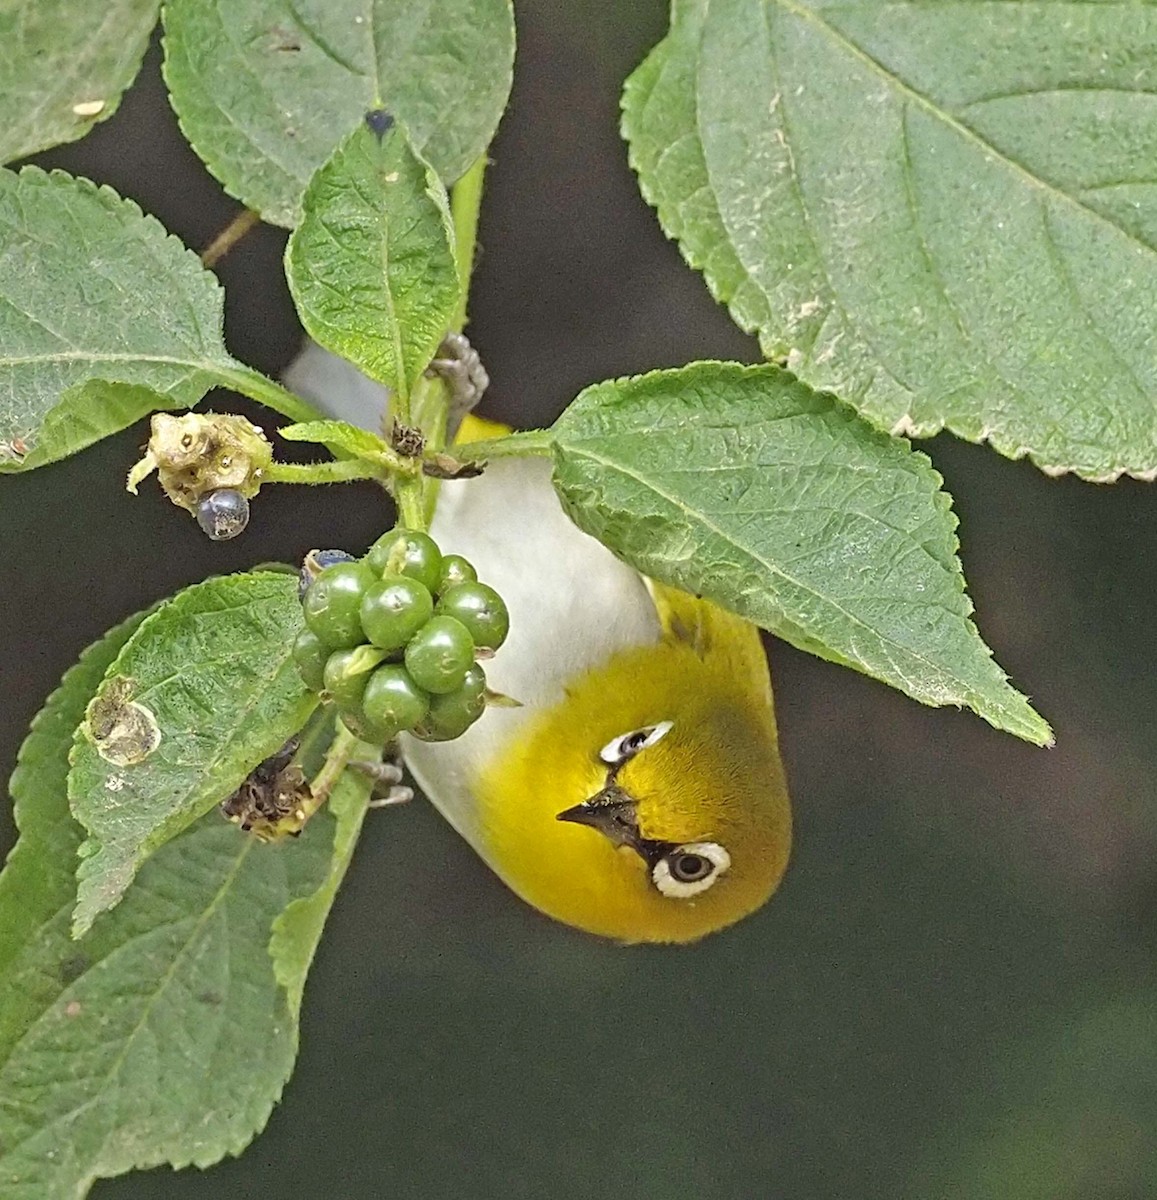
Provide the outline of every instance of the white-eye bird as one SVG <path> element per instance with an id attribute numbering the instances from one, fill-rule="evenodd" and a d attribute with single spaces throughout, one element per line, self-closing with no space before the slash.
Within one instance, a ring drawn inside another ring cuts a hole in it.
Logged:
<path id="1" fill-rule="evenodd" d="M 623 942 L 690 942 L 752 913 L 773 894 L 787 865 L 792 819 L 780 755 L 768 667 L 756 628 L 713 604 L 646 579 L 567 519 L 550 482 L 550 463 L 542 458 L 495 459 L 477 479 L 442 483 L 431 531 L 443 552 L 463 555 L 505 600 L 511 617 L 509 639 L 485 669 L 490 687 L 520 702 L 521 707 L 488 707 L 481 719 L 456 741 L 429 743 L 402 734 L 402 756 L 425 794 L 507 885 L 530 904 L 564 923 Z M 286 382 L 334 415 L 379 431 L 388 394 L 341 360 L 311 345 L 289 369 Z M 468 416 L 459 440 L 475 440 L 505 430 Z"/>

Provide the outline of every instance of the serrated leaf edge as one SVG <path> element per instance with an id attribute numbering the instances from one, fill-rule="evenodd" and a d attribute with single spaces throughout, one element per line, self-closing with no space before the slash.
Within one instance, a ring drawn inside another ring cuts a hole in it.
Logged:
<path id="1" fill-rule="evenodd" d="M 1051 727 L 1028 705 L 1028 698 L 1014 688 L 972 619 L 975 607 L 968 593 L 962 564 L 960 560 L 959 521 L 943 479 L 926 453 L 913 448 L 907 439 L 890 435 L 864 419 L 854 407 L 833 393 L 815 389 L 785 368 L 772 364 L 743 364 L 714 360 L 702 360 L 683 367 L 662 369 L 633 376 L 621 377 L 587 386 L 576 398 L 575 403 L 598 389 L 625 387 L 652 380 L 680 380 L 702 374 L 707 376 L 720 369 L 735 377 L 767 377 L 799 384 L 813 394 L 829 401 L 849 420 L 861 426 L 879 444 L 906 448 L 915 469 L 925 469 L 936 487 L 931 499 L 939 512 L 947 518 L 946 532 L 951 542 L 953 568 L 949 571 L 954 589 L 966 605 L 961 618 L 1013 695 L 1022 699 L 1041 724 L 1040 736 L 1027 733 L 1031 726 L 1023 725 L 1026 732 L 1016 734 L 1039 745 L 1052 746 L 1055 740 Z M 619 464 L 609 462 L 586 450 L 588 458 L 636 479 L 679 509 L 685 506 L 676 498 L 667 496 L 651 482 L 633 475 Z M 787 579 L 802 591 L 812 591 L 776 566 L 759 560 L 769 572 Z M 826 597 L 821 597 L 858 626 L 864 623 Z M 833 651 L 833 660 L 862 672 L 862 668 Z M 973 709 L 984 719 L 998 728 L 1017 733 L 1016 729 L 999 725 L 979 709 Z M 919 653 L 907 647 L 900 647 L 907 654 L 926 662 Z M 557 440 L 553 444 L 553 455 L 557 461 L 562 449 Z M 929 662 L 936 674 L 944 674 L 944 668 Z M 870 631 L 884 643 L 889 640 L 879 631 Z M 819 645 L 826 645 L 826 640 L 807 634 Z M 731 608 L 724 599 L 713 597 L 722 607 Z M 971 688 L 964 687 L 965 697 L 974 694 Z"/>

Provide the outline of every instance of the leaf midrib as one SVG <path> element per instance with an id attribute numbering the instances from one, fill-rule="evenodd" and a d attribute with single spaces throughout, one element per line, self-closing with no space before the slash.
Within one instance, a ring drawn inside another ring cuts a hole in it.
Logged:
<path id="1" fill-rule="evenodd" d="M 669 493 L 649 479 L 612 460 L 606 458 L 589 449 L 559 444 L 565 452 L 586 457 L 599 465 L 633 480 L 674 506 L 689 519 L 699 524 L 765 568 L 773 575 L 794 586 L 834 610 L 854 625 L 864 630 L 883 645 L 894 647 L 897 652 L 919 664 L 923 664 L 935 676 L 950 680 L 967 694 L 976 692 L 976 685 L 971 685 L 959 676 L 869 625 L 835 600 L 793 576 L 752 549 L 741 544 L 702 513 L 689 507 L 682 499 Z M 1000 704 L 1000 712 L 1012 712 L 1005 705 Z"/>
<path id="2" fill-rule="evenodd" d="M 1067 192 L 1030 171 L 1026 166 L 1006 154 L 937 104 L 891 71 L 877 59 L 820 16 L 817 12 L 796 0 L 767 0 L 787 13 L 809 23 L 837 46 L 862 62 L 890 85 L 932 116 L 945 124 L 961 137 L 1019 174 L 1031 185 L 1126 239 L 1153 257 L 1157 257 L 1157 250 L 1129 234 L 1125 229 Z"/>
<path id="3" fill-rule="evenodd" d="M 228 894 L 243 865 L 256 842 L 256 838 L 246 837 L 233 865 L 204 910 L 198 917 L 190 933 L 145 1003 L 139 1019 L 124 1039 L 122 1049 L 103 1077 L 99 1089 L 80 1105 L 66 1113 L 57 1113 L 47 1125 L 40 1125 L 5 1150 L 4 1159 L 45 1129 L 75 1116 L 95 1103 L 104 1096 L 111 1082 L 122 1069 L 132 1047 L 144 1028 L 159 999 L 170 987 L 180 965 L 198 940 L 209 918 L 214 915 Z M 13 1045 L 4 1060 L 4 1069 L 12 1061 L 20 1047 L 40 1026 L 46 1018 L 75 988 L 75 983 L 62 990 L 56 999 Z M 102 1141 L 100 1150 L 91 1157 L 96 1161 L 115 1130 L 111 1130 Z M 113 955 L 131 944 L 137 939 L 130 939 L 109 952 Z M 159 925 L 138 936 L 149 936 L 165 926 Z"/>
<path id="4" fill-rule="evenodd" d="M 139 362 L 196 369 L 215 374 L 238 365 L 231 360 L 221 360 L 189 358 L 180 358 L 175 356 L 137 353 L 78 350 L 51 352 L 37 355 L 9 356 L 0 356 L 0 368 L 70 361 L 119 363 Z"/>

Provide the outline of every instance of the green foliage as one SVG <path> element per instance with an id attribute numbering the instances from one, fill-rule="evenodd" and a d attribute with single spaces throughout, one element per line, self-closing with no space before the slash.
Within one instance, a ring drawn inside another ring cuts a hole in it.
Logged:
<path id="1" fill-rule="evenodd" d="M 259 572 L 206 581 L 189 588 L 160 607 L 133 635 L 111 666 L 75 737 L 68 792 L 74 816 L 90 834 L 82 849 L 74 932 L 84 934 L 98 914 L 118 903 L 145 858 L 236 789 L 248 773 L 302 727 L 317 700 L 303 685 L 291 656 L 291 642 L 301 623 L 295 579 L 281 573 Z"/>
<path id="2" fill-rule="evenodd" d="M 222 293 L 213 276 L 202 269 L 196 257 L 132 203 L 84 180 L 28 167 L 18 174 L 0 170 L 0 298 L 0 471 L 26 469 L 62 458 L 162 407 L 186 407 L 199 400 L 222 372 L 240 367 L 225 350 L 221 337 Z"/>
<path id="3" fill-rule="evenodd" d="M 37 715 L 21 747 L 9 787 L 20 837 L 0 874 L 0 973 L 7 973 L 35 939 L 43 922 L 63 903 L 70 906 L 75 890 L 75 858 L 84 833 L 69 816 L 65 788 L 73 733 L 88 702 L 107 669 L 146 614 L 140 614 L 109 631 L 99 643 L 87 649 Z M 6 1055 L 36 1012 L 40 988 L 13 986 L 0 989 L 0 1045 Z"/>
<path id="4" fill-rule="evenodd" d="M 330 419 L 228 354 L 217 280 L 152 218 L 104 186 L 31 167 L 0 178 L 0 473 L 51 464 L 159 409 L 192 406 L 213 386 L 232 387 L 295 421 L 280 436 L 324 446 L 341 462 L 259 464 L 251 484 L 373 479 L 394 494 L 413 543 L 439 478 L 478 458 L 549 452 L 560 498 L 574 521 L 647 576 L 707 596 L 805 650 L 870 675 L 929 705 L 967 705 L 995 726 L 1043 746 L 1052 731 L 1008 681 L 971 622 L 950 499 L 928 459 L 900 437 L 948 429 L 1059 473 L 1157 476 L 1157 370 L 1149 346 L 1157 293 L 1153 88 L 1157 20 L 1146 6 L 1048 4 L 829 4 L 790 0 L 674 0 L 671 31 L 626 84 L 623 125 L 643 191 L 691 264 L 778 366 L 702 363 L 587 387 L 551 428 L 444 453 L 449 388 L 423 379 L 445 335 L 462 325 L 485 155 L 509 93 L 515 32 L 510 0 L 337 0 L 303 9 L 284 0 L 168 0 L 164 68 L 185 135 L 228 190 L 268 220 L 294 229 L 284 257 L 288 282 L 307 333 L 392 392 L 399 436 Z M 0 883 L 0 1190 L 14 1197 L 81 1197 L 95 1178 L 163 1162 L 207 1164 L 241 1149 L 265 1120 L 292 1066 L 306 974 L 361 831 L 370 785 L 345 767 L 402 727 L 433 741 L 459 736 L 491 700 L 475 651 L 506 639 L 506 606 L 459 561 L 447 583 L 433 560 L 400 566 L 392 534 L 374 544 L 389 571 L 419 576 L 420 614 L 384 605 L 385 582 L 369 598 L 306 593 L 313 633 L 298 645 L 302 668 L 328 701 L 314 729 L 329 735 L 338 709 L 374 746 L 338 731 L 316 773 L 303 837 L 265 845 L 209 813 L 305 724 L 319 698 L 304 686 L 291 648 L 303 627 L 295 577 L 271 570 L 205 581 L 113 631 L 84 655 L 35 721 L 11 784 L 21 836 Z M 0 150 L 9 158 L 70 138 L 112 113 L 141 56 L 156 3 L 116 0 L 92 14 L 17 0 L 0 18 L 0 72 L 8 119 Z"/>
<path id="5" fill-rule="evenodd" d="M 290 1010 L 295 1020 L 299 1017 L 305 981 L 332 905 L 352 858 L 366 813 L 371 786 L 368 778 L 347 773 L 338 781 L 327 807 L 334 824 L 332 851 L 327 873 L 314 892 L 291 901 L 274 921 L 269 949 L 276 978 L 287 994 Z M 362 744 L 361 749 L 367 756 L 375 752 L 375 748 Z"/>
<path id="6" fill-rule="evenodd" d="M 510 90 L 514 47 L 513 11 L 509 0 L 334 0 L 312 6 L 306 19 L 289 0 L 169 0 L 165 7 L 165 75 L 186 137 L 227 190 L 270 222 L 291 227 L 302 217 L 302 193 L 311 176 L 331 155 L 339 139 L 369 108 L 384 107 L 407 125 L 417 148 L 448 184 L 457 179 L 484 150 L 495 132 Z"/>
<path id="7" fill-rule="evenodd" d="M 336 455 L 346 455 L 371 461 L 379 461 L 386 448 L 384 441 L 373 433 L 342 421 L 325 420 L 299 423 L 281 427 L 277 435 L 286 440 L 316 443 L 324 446 Z"/>
<path id="8" fill-rule="evenodd" d="M 1147 166 L 1157 145 L 1157 122 L 1150 96 L 1157 17 L 1148 6 L 1090 5 L 1059 16 L 1056 4 L 833 6 L 786 0 L 719 0 L 679 4 L 670 36 L 627 84 L 624 127 L 643 187 L 666 228 L 744 328 L 758 331 L 767 356 L 781 356 L 808 384 L 837 393 L 883 429 L 923 436 L 945 428 L 1056 472 L 1072 470 L 1094 480 L 1157 473 L 1157 372 L 1151 352 L 1151 315 L 1157 306 L 1157 202 Z"/>
<path id="9" fill-rule="evenodd" d="M 303 325 L 316 342 L 356 364 L 366 375 L 408 396 L 445 336 L 459 301 L 461 286 L 454 251 L 454 236 L 446 194 L 435 172 L 411 149 L 404 129 L 380 112 L 362 122 L 313 178 L 304 196 L 305 217 L 290 239 L 286 253 L 287 276 Z M 383 134 L 370 128 L 368 120 L 391 122 Z"/>
<path id="10" fill-rule="evenodd" d="M 137 72 L 160 7 L 159 0 L 108 0 L 98 5 L 79 5 L 70 0 L 11 0 L 0 9 L 0 109 L 6 116 L 0 135 L 0 163 L 85 136 L 95 121 L 104 121 L 116 111 L 122 94 Z"/>
<path id="11" fill-rule="evenodd" d="M 134 889 L 115 913 L 103 915 L 80 942 L 71 939 L 68 924 L 76 887 L 70 869 L 84 834 L 68 813 L 65 790 L 71 732 L 81 718 L 93 689 L 142 623 L 139 617 L 117 628 L 84 654 L 34 722 L 11 783 L 21 837 L 0 880 L 0 1177 L 11 1200 L 64 1200 L 84 1195 L 94 1179 L 164 1162 L 206 1165 L 241 1149 L 264 1123 L 289 1074 L 296 1047 L 296 1006 L 280 985 L 266 949 L 274 919 L 288 906 L 327 887 L 335 823 L 323 814 L 293 846 L 261 846 L 214 815 L 163 848 L 145 865 Z M 298 982 L 309 961 L 303 950 L 325 916 L 320 912 L 313 929 L 296 931 Z"/>
<path id="12" fill-rule="evenodd" d="M 779 368 L 703 363 L 593 387 L 581 394 L 554 426 L 555 483 L 573 520 L 649 576 L 714 600 L 809 652 L 867 673 L 928 704 L 966 704 L 999 728 L 1044 745 L 1052 732 L 1007 681 L 971 622 L 949 497 L 926 457 L 877 432 L 832 398 L 814 392 Z"/>

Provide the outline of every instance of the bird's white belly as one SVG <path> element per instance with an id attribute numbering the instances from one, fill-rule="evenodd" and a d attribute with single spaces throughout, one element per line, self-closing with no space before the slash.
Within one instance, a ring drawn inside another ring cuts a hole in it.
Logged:
<path id="1" fill-rule="evenodd" d="M 550 482 L 550 463 L 543 458 L 495 460 L 478 479 L 442 484 L 431 532 L 444 553 L 462 554 L 476 567 L 480 580 L 494 587 L 508 604 L 511 620 L 509 639 L 492 660 L 484 663 L 490 687 L 521 702 L 521 708 L 491 706 L 463 737 L 444 743 L 425 743 L 404 734 L 401 741 L 406 762 L 425 794 L 478 850 L 482 848 L 471 785 L 483 763 L 535 713 L 562 700 L 566 681 L 598 666 L 620 650 L 658 640 L 660 629 L 655 607 L 642 577 L 567 519 Z M 347 363 L 310 344 L 286 372 L 286 382 L 335 417 L 381 432 L 388 393 Z"/>
<path id="2" fill-rule="evenodd" d="M 477 723 L 460 738 L 447 743 L 425 743 L 404 735 L 401 744 L 407 763 L 424 792 L 477 848 L 480 844 L 471 785 L 483 763 L 530 717 L 562 700 L 566 681 L 598 666 L 620 650 L 656 640 L 661 632 L 654 605 L 642 577 L 567 519 L 550 482 L 550 464 L 544 459 L 501 459 L 490 465 L 479 479 L 444 484 L 431 532 L 445 553 L 460 553 L 475 565 L 480 579 L 494 587 L 508 604 L 511 620 L 508 641 L 485 666 L 490 687 L 521 702 L 522 708 L 489 707 Z"/>

